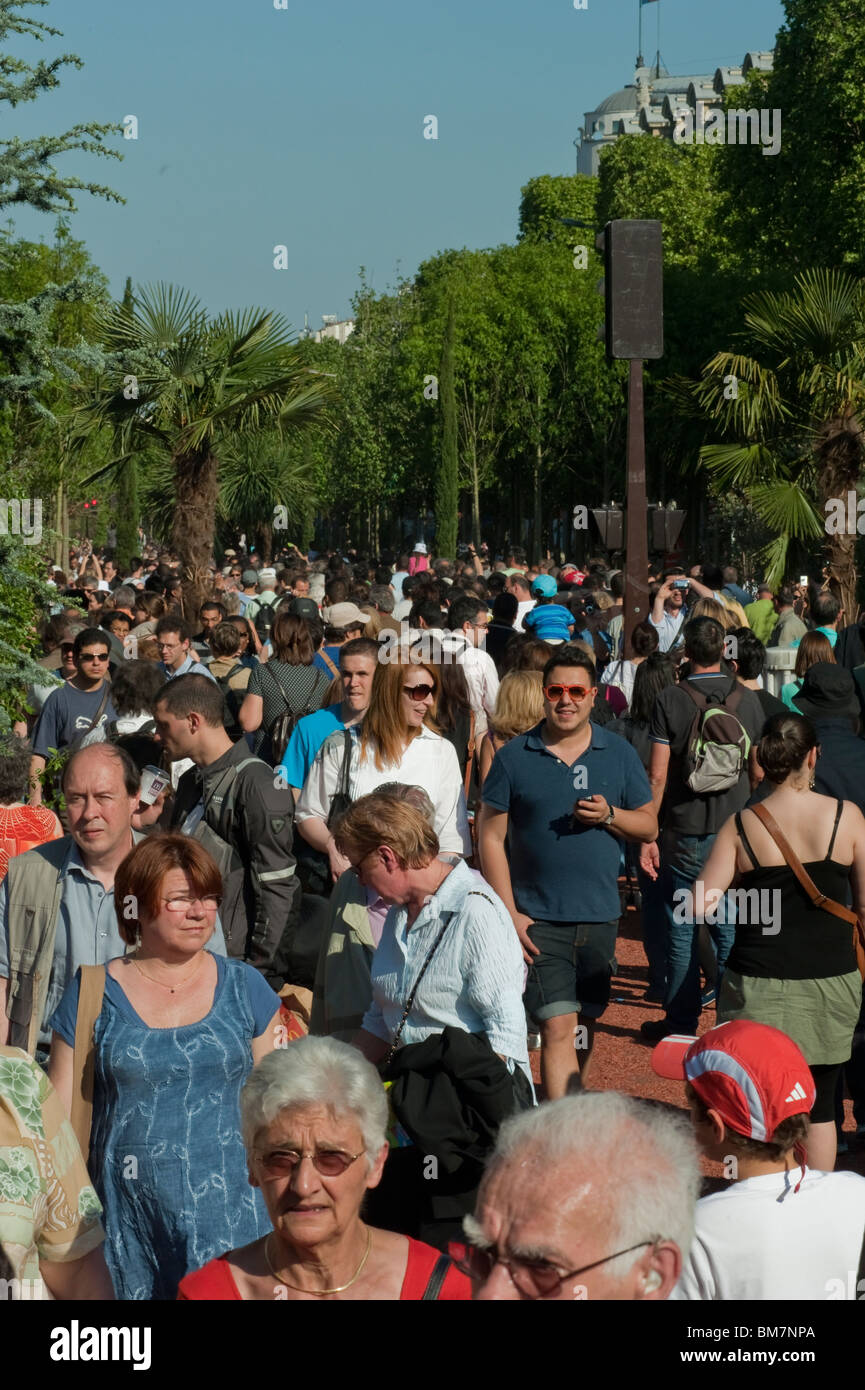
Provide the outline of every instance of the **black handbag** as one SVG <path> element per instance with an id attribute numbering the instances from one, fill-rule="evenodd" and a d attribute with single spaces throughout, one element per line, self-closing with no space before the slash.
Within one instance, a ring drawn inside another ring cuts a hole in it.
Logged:
<path id="1" fill-rule="evenodd" d="M 333 884 L 328 855 L 310 845 L 299 835 L 296 842 L 297 871 L 304 893 L 318 898 L 330 898 Z M 344 753 L 341 767 L 338 787 L 332 798 L 326 822 L 330 829 L 338 818 L 352 803 L 349 791 L 351 763 L 352 737 L 350 729 L 344 729 Z"/>
<path id="2" fill-rule="evenodd" d="M 352 800 L 349 793 L 352 749 L 352 736 L 350 728 L 345 728 L 344 733 L 344 748 L 338 788 L 332 797 L 326 823 L 329 829 L 333 826 L 338 818 L 351 806 Z"/>

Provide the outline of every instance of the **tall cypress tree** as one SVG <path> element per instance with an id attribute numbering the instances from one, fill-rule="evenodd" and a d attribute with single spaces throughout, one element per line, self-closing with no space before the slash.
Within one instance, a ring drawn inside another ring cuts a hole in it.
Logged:
<path id="1" fill-rule="evenodd" d="M 439 392 L 442 414 L 442 436 L 440 466 L 437 479 L 435 507 L 436 515 L 436 535 L 435 550 L 438 555 L 453 558 L 456 554 L 458 533 L 459 467 L 457 412 L 454 370 L 455 320 L 453 300 L 450 299 L 440 369 Z"/>
<path id="2" fill-rule="evenodd" d="M 119 470 L 117 475 L 115 520 L 116 530 L 116 554 L 115 561 L 122 577 L 131 568 L 130 561 L 139 551 L 138 527 L 140 518 L 140 510 L 138 490 L 138 461 L 134 454 Z M 131 277 L 127 277 L 122 304 L 124 311 L 131 313 L 134 307 Z"/>

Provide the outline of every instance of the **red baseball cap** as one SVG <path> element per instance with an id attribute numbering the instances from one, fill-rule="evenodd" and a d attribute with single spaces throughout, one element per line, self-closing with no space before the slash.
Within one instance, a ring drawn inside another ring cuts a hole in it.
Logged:
<path id="1" fill-rule="evenodd" d="M 787 1035 L 774 1027 L 748 1020 L 735 1020 L 710 1029 L 700 1037 L 669 1034 L 652 1052 L 652 1067 L 659 1076 L 688 1080 L 705 1106 L 717 1110 L 726 1125 L 737 1133 L 761 1142 L 770 1142 L 781 1122 L 792 1115 L 811 1112 L 817 1094 L 811 1072 L 799 1048 Z"/>
<path id="2" fill-rule="evenodd" d="M 572 566 L 566 566 L 560 573 L 560 579 L 566 583 L 574 583 L 581 586 L 586 575 Z"/>

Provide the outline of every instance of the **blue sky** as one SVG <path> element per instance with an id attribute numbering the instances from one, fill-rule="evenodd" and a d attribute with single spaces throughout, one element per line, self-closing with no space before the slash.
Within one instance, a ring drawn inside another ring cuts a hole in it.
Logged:
<path id="1" fill-rule="evenodd" d="M 29 60 L 72 51 L 85 61 L 82 71 L 68 70 L 58 91 L 5 115 L 4 134 L 51 134 L 83 120 L 113 121 L 138 116 L 138 140 L 117 141 L 125 161 L 64 157 L 59 166 L 115 188 L 128 200 L 120 207 L 82 195 L 72 226 L 119 295 L 127 274 L 137 283 L 170 280 L 191 290 L 211 309 L 256 305 L 278 309 L 298 331 L 307 312 L 314 329 L 325 312 L 347 317 L 361 266 L 379 291 L 438 251 L 451 247 L 484 247 L 515 240 L 521 186 L 535 174 L 575 172 L 574 138 L 585 111 L 632 79 L 637 40 L 637 0 L 588 0 L 588 9 L 575 11 L 572 0 L 291 0 L 279 11 L 272 0 L 56 0 L 36 14 L 65 34 L 40 45 L 18 38 L 6 46 Z M 644 54 L 652 58 L 658 14 L 662 57 L 671 72 L 700 72 L 740 61 L 746 50 L 771 48 L 784 16 L 780 0 L 659 0 L 644 7 Z M 19 234 L 51 240 L 52 219 L 28 213 L 15 220 Z M 273 269 L 275 245 L 288 246 L 288 270 Z M 438 117 L 438 140 L 423 139 L 424 116 Z"/>

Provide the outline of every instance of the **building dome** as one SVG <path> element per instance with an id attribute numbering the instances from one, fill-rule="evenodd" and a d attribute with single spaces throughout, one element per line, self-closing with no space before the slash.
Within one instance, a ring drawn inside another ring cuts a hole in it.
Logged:
<path id="1" fill-rule="evenodd" d="M 608 96 L 592 111 L 586 112 L 577 142 L 577 173 L 596 176 L 602 152 L 624 134 L 645 134 L 673 141 L 680 114 L 689 112 L 693 115 L 700 101 L 702 108 L 716 107 L 725 91 L 740 84 L 751 70 L 772 71 L 774 52 L 754 50 L 745 55 L 740 66 L 719 67 L 707 73 L 678 75 L 670 74 L 657 57 L 653 66 L 638 65 L 635 71 L 635 81 Z"/>
<path id="2" fill-rule="evenodd" d="M 637 90 L 634 85 L 630 85 L 612 94 L 598 105 L 592 114 L 620 113 L 625 111 L 636 110 L 636 100 Z"/>

